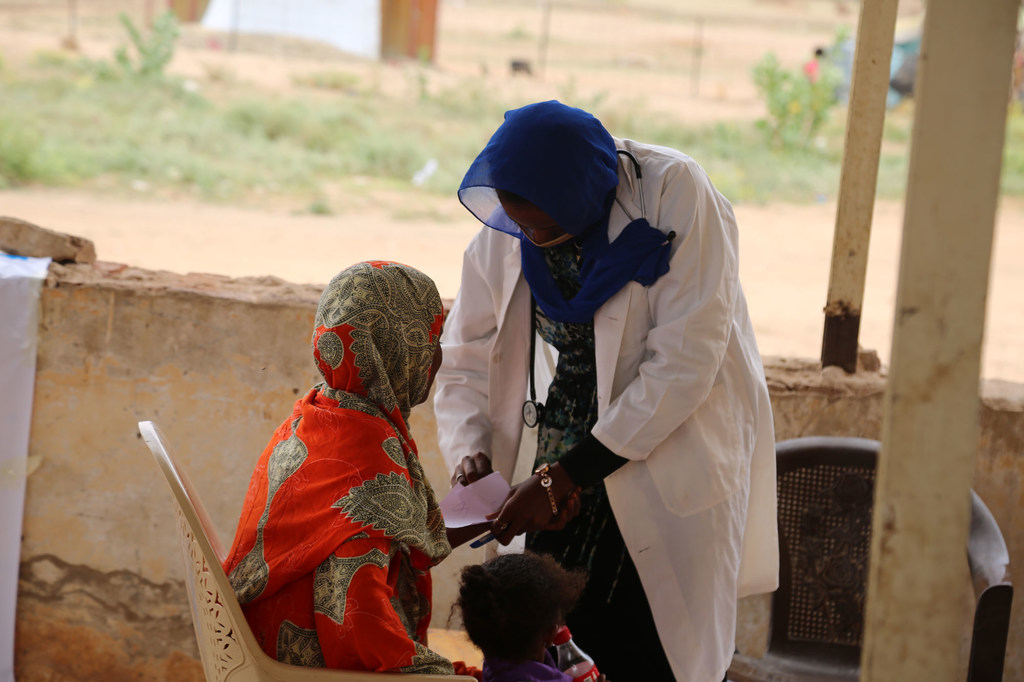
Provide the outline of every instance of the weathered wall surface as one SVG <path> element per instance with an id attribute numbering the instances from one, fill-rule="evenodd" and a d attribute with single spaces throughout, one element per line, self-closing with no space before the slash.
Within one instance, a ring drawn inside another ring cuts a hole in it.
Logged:
<path id="1" fill-rule="evenodd" d="M 290 402 L 310 385 L 315 371 L 305 350 L 319 290 L 266 281 L 229 281 L 222 278 L 162 275 L 102 265 L 55 267 L 43 293 L 30 456 L 38 459 L 38 467 L 28 479 L 16 637 L 16 665 L 19 680 L 58 680 L 201 679 L 183 584 L 182 560 L 175 545 L 175 523 L 168 488 L 137 431 L 138 420 L 153 419 L 165 432 L 176 456 L 192 476 L 225 541 L 229 542 L 252 467 L 271 431 L 288 414 Z"/>
<path id="2" fill-rule="evenodd" d="M 16 634 L 16 671 L 19 682 L 71 680 L 202 680 L 184 588 L 172 507 L 167 486 L 137 432 L 136 422 L 151 418 L 166 433 L 173 454 L 193 479 L 225 543 L 229 545 L 252 467 L 272 431 L 317 376 L 307 347 L 319 289 L 267 279 L 246 280 L 147 272 L 103 264 L 54 266 L 44 290 L 30 456 L 35 467 L 28 480 Z M 878 438 L 881 426 L 883 378 L 873 373 L 851 378 L 798 361 L 769 361 L 768 368 L 779 439 L 805 435 L 853 435 Z M 1009 542 L 1013 563 L 1024 566 L 1024 489 L 1024 387 L 1016 385 L 987 385 L 974 485 L 994 513 Z M 428 406 L 413 412 L 412 431 L 439 496 L 449 489 Z M 739 645 L 748 654 L 763 648 L 767 598 L 754 598 L 742 604 Z M 436 573 L 436 625 L 443 627 L 454 592 L 454 577 L 461 565 L 481 555 L 464 547 Z M 1024 679 L 1024 600 L 1017 600 L 1005 679 Z"/>

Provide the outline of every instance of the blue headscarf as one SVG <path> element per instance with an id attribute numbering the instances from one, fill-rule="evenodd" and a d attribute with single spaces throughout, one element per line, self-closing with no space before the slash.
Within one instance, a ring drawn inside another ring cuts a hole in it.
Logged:
<path id="1" fill-rule="evenodd" d="M 551 100 L 508 111 L 504 121 L 467 171 L 459 190 L 459 199 L 482 223 L 521 239 L 522 270 L 533 294 L 545 315 L 555 321 L 580 323 L 592 321 L 595 311 L 631 280 L 649 286 L 668 271 L 670 248 L 668 238 L 642 218 L 632 221 L 610 245 L 606 226 L 618 183 L 618 159 L 614 140 L 595 117 L 585 111 Z M 552 217 L 560 228 L 574 236 L 582 251 L 581 289 L 572 299 L 565 300 L 547 266 L 543 249 L 530 242 L 502 208 L 495 191 L 499 189 L 517 194 Z"/>

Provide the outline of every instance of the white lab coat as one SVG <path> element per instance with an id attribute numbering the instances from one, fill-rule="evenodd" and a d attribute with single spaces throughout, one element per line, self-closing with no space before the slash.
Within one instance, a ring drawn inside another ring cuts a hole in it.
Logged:
<path id="1" fill-rule="evenodd" d="M 594 324 L 599 417 L 592 433 L 617 455 L 632 460 L 605 479 L 610 504 L 647 594 L 661 641 L 678 681 L 720 682 L 734 652 L 737 597 L 777 588 L 778 552 L 773 421 L 762 365 L 738 277 L 738 233 L 732 209 L 693 159 L 675 150 L 616 139 L 617 147 L 633 152 L 641 165 L 647 220 L 663 232 L 675 231 L 669 272 L 649 288 L 631 281 L 595 313 Z M 512 479 L 522 431 L 521 408 L 527 393 L 530 297 L 520 266 L 520 244 L 516 238 L 485 226 L 466 249 L 460 290 L 443 333 L 444 362 L 438 374 L 435 407 L 441 450 L 451 471 L 466 454 L 489 453 L 494 469 Z M 611 241 L 641 210 L 632 163 L 620 155 L 618 188 L 608 227 Z"/>

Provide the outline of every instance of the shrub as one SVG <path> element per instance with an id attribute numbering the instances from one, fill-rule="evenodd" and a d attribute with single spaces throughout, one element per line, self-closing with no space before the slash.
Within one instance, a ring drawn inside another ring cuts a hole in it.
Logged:
<path id="1" fill-rule="evenodd" d="M 820 59 L 817 76 L 813 79 L 801 70 L 788 71 L 782 68 L 774 54 L 769 52 L 753 69 L 753 80 L 759 92 L 766 102 L 768 117 L 758 121 L 758 127 L 765 133 L 771 145 L 787 148 L 792 147 L 805 148 L 811 146 L 822 125 L 827 121 L 830 110 L 836 103 L 835 91 L 840 79 L 838 69 L 826 60 Z"/>
<path id="2" fill-rule="evenodd" d="M 37 182 L 57 184 L 67 179 L 69 175 L 65 164 L 45 138 L 35 126 L 18 116 L 10 116 L 0 111 L 0 188 L 4 188 Z"/>
<path id="3" fill-rule="evenodd" d="M 34 158 L 37 145 L 35 136 L 16 126 L 9 120 L 0 120 L 0 188 L 24 183 L 34 178 Z"/>
<path id="4" fill-rule="evenodd" d="M 314 88 L 342 92 L 354 92 L 358 90 L 359 79 L 357 75 L 342 71 L 325 71 L 302 75 L 294 76 L 292 80 L 299 85 Z"/>
<path id="5" fill-rule="evenodd" d="M 115 51 L 115 62 L 124 74 L 144 78 L 162 78 L 165 74 L 165 69 L 173 57 L 175 44 L 180 32 L 177 21 L 173 13 L 167 11 L 158 16 L 148 37 L 144 37 L 127 15 L 123 13 L 118 16 L 127 33 L 135 50 L 134 59 L 129 53 L 127 46 L 122 46 Z"/>

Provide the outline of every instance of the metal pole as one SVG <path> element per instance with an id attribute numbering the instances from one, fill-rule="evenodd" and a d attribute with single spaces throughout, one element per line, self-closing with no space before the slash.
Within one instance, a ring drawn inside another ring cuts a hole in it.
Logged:
<path id="1" fill-rule="evenodd" d="M 539 48 L 539 73 L 543 76 L 546 70 L 546 65 L 547 49 L 549 41 L 551 13 L 552 11 L 552 0 L 545 0 L 543 7 L 542 20 L 542 27 Z"/>
<path id="2" fill-rule="evenodd" d="M 915 92 L 916 108 L 911 148 L 891 366 L 876 487 L 861 680 L 952 682 L 958 678 L 960 640 L 966 608 L 961 596 L 967 584 L 966 550 L 970 520 L 969 495 L 978 440 L 980 354 L 1007 113 L 1008 94 L 1019 0 L 990 0 L 979 4 L 954 0 L 929 0 Z"/>
<path id="3" fill-rule="evenodd" d="M 692 62 L 691 77 L 691 95 L 696 98 L 699 92 L 699 86 L 701 65 L 701 61 L 703 50 L 703 33 L 704 17 L 698 17 L 695 21 L 695 33 Z"/>
<path id="4" fill-rule="evenodd" d="M 78 50 L 77 31 L 79 22 L 78 13 L 78 0 L 69 0 L 68 31 L 68 35 L 64 43 L 65 47 L 72 50 Z"/>
<path id="5" fill-rule="evenodd" d="M 240 0 L 234 0 L 233 4 L 232 19 L 230 38 L 230 42 L 229 46 L 231 51 L 235 51 L 237 48 L 238 38 L 240 23 Z"/>
<path id="6" fill-rule="evenodd" d="M 856 372 L 858 340 L 878 168 L 898 4 L 898 0 L 864 0 L 861 4 L 851 86 L 827 300 L 821 356 L 823 366 L 839 366 L 848 372 Z"/>

